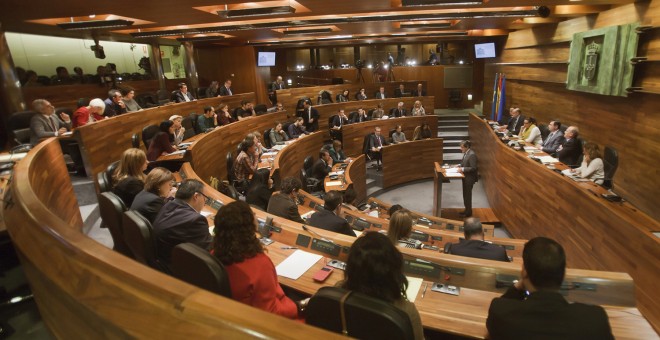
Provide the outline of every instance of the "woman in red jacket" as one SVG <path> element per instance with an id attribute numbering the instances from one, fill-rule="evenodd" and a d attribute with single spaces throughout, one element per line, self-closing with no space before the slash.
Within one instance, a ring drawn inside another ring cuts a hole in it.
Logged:
<path id="1" fill-rule="evenodd" d="M 229 278 L 233 299 L 244 303 L 288 318 L 295 319 L 299 318 L 299 310 L 304 309 L 307 299 L 297 303 L 286 296 L 278 282 L 275 267 L 270 259 L 264 252 L 264 248 L 255 234 L 257 229 L 256 220 L 248 204 L 242 201 L 235 201 L 222 207 L 216 215 L 215 222 L 214 254 L 224 265 Z"/>

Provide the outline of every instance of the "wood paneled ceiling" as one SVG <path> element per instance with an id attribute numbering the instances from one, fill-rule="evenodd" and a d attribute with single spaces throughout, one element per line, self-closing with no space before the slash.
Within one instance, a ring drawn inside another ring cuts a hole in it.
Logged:
<path id="1" fill-rule="evenodd" d="M 511 31 L 562 21 L 572 17 L 593 14 L 635 0 L 554 0 L 540 1 L 518 0 L 484 0 L 482 5 L 439 5 L 404 7 L 401 0 L 282 0 L 253 2 L 206 0 L 144 0 L 140 1 L 106 0 L 85 1 L 81 0 L 2 0 L 1 23 L 4 31 L 90 39 L 94 36 L 104 40 L 150 43 L 156 39 L 162 44 L 179 44 L 176 39 L 207 38 L 194 44 L 242 45 L 317 46 L 344 44 L 411 42 L 469 39 L 506 35 Z M 134 21 L 131 27 L 75 31 L 66 31 L 55 24 L 63 22 L 93 20 L 108 20 L 117 18 Z M 295 13 L 234 18 L 222 18 L 216 11 L 289 5 L 295 9 Z M 326 27 L 325 31 L 300 35 L 284 33 L 291 30 L 312 30 Z M 550 16 L 543 18 L 536 14 L 540 5 L 550 8 Z M 438 23 L 448 23 L 448 27 L 437 27 Z M 213 36 L 221 38 L 217 41 L 207 40 Z M 433 27 L 424 27 L 425 23 L 437 25 Z M 153 37 L 135 37 L 137 35 L 153 35 Z"/>

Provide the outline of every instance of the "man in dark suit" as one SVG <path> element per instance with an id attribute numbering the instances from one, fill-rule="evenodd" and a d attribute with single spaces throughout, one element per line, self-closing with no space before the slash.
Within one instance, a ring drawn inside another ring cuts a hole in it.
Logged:
<path id="1" fill-rule="evenodd" d="M 342 132 L 343 126 L 350 123 L 345 113 L 344 109 L 339 109 L 337 115 L 333 119 L 332 125 L 330 128 L 330 133 L 333 140 L 336 139 L 342 141 L 343 139 Z"/>
<path id="2" fill-rule="evenodd" d="M 122 114 L 127 112 L 126 105 L 122 100 L 122 96 L 120 91 L 116 90 L 110 90 L 108 93 L 108 98 L 104 100 L 105 108 L 103 114 L 106 117 L 111 117 Z"/>
<path id="3" fill-rule="evenodd" d="M 54 106 L 48 101 L 44 99 L 37 99 L 32 102 L 33 110 L 39 113 L 34 115 L 33 115 L 30 121 L 30 144 L 34 146 L 40 142 L 40 140 L 50 137 L 61 135 L 71 129 L 71 120 L 69 116 L 62 112 L 59 117 L 56 116 Z"/>
<path id="4" fill-rule="evenodd" d="M 426 96 L 426 92 L 427 91 L 423 90 L 423 86 L 420 82 L 418 85 L 417 83 L 417 89 L 412 91 L 413 96 L 417 97 Z"/>
<path id="5" fill-rule="evenodd" d="M 472 214 L 472 189 L 475 182 L 477 182 L 478 177 L 477 158 L 476 153 L 471 148 L 471 143 L 469 140 L 465 140 L 460 143 L 460 148 L 464 155 L 461 164 L 461 170 L 464 176 L 462 180 L 463 200 L 464 200 L 465 210 L 459 214 L 465 217 L 470 217 Z"/>
<path id="6" fill-rule="evenodd" d="M 285 85 L 281 76 L 277 76 L 276 81 L 275 81 L 271 84 L 269 93 L 269 97 L 273 105 L 276 105 L 277 101 L 276 90 L 281 90 L 285 88 Z"/>
<path id="7" fill-rule="evenodd" d="M 353 123 L 365 122 L 369 120 L 370 120 L 366 112 L 362 107 L 358 109 L 357 114 L 352 122 Z"/>
<path id="8" fill-rule="evenodd" d="M 327 149 L 324 148 L 319 151 L 319 158 L 314 164 L 311 171 L 313 177 L 319 180 L 319 185 L 316 190 L 322 191 L 324 188 L 324 179 L 329 173 L 332 169 L 332 159 Z"/>
<path id="9" fill-rule="evenodd" d="M 563 248 L 556 241 L 543 237 L 536 237 L 527 242 L 523 251 L 523 264 L 520 281 L 514 281 L 514 285 L 501 297 L 492 300 L 487 321 L 487 328 L 491 339 L 613 339 L 607 314 L 602 307 L 577 303 L 568 303 L 559 291 L 565 275 L 566 258 Z"/>
<path id="10" fill-rule="evenodd" d="M 405 97 L 409 95 L 409 94 L 410 93 L 406 92 L 404 84 L 400 84 L 398 89 L 395 90 L 395 97 L 401 98 L 399 97 Z"/>
<path id="11" fill-rule="evenodd" d="M 325 194 L 324 201 L 324 208 L 321 210 L 314 213 L 307 221 L 309 225 L 330 231 L 339 233 L 351 236 L 355 236 L 355 234 L 346 220 L 339 216 L 341 212 L 343 198 L 340 192 L 333 190 Z"/>
<path id="12" fill-rule="evenodd" d="M 188 92 L 187 84 L 183 83 L 178 83 L 179 90 L 175 92 L 174 97 L 176 103 L 187 102 L 197 100 L 193 97 L 192 93 Z"/>
<path id="13" fill-rule="evenodd" d="M 478 218 L 471 217 L 464 220 L 464 235 L 465 239 L 461 239 L 459 243 L 448 243 L 445 247 L 445 253 L 476 258 L 500 261 L 509 261 L 505 248 L 501 246 L 484 241 L 484 234 L 482 224 Z"/>
<path id="14" fill-rule="evenodd" d="M 561 124 L 558 120 L 553 120 L 548 125 L 549 133 L 542 145 L 542 151 L 552 155 L 552 154 L 556 153 L 557 149 L 564 143 L 565 139 L 563 135 L 560 130 Z"/>
<path id="15" fill-rule="evenodd" d="M 174 247 L 181 243 L 192 243 L 204 249 L 210 249 L 212 242 L 212 237 L 209 232 L 209 226 L 206 218 L 200 213 L 205 204 L 206 196 L 202 193 L 204 186 L 200 181 L 193 179 L 186 179 L 182 183 L 176 193 L 173 201 L 168 202 L 161 208 L 154 221 L 153 226 L 154 236 L 156 240 L 156 251 L 158 260 L 163 264 L 168 267 L 171 262 L 171 252 Z"/>
<path id="16" fill-rule="evenodd" d="M 387 145 L 387 142 L 381 134 L 381 127 L 376 127 L 374 131 L 369 140 L 369 145 L 368 147 L 370 151 L 370 155 L 372 159 L 376 159 L 377 163 L 377 171 L 380 171 L 382 168 L 381 164 L 382 158 L 382 147 Z"/>
<path id="17" fill-rule="evenodd" d="M 310 133 L 318 130 L 318 123 L 319 113 L 316 109 L 311 106 L 311 101 L 307 100 L 304 103 L 304 108 L 302 112 L 302 115 L 306 129 L 306 131 Z"/>
<path id="18" fill-rule="evenodd" d="M 578 136 L 579 132 L 578 128 L 574 126 L 569 126 L 566 130 L 564 134 L 565 140 L 563 144 L 558 147 L 557 152 L 557 157 L 559 161 L 567 165 L 572 167 L 576 167 L 580 165 L 578 163 L 579 159 L 582 154 L 582 143 Z"/>
<path id="19" fill-rule="evenodd" d="M 220 96 L 229 96 L 233 95 L 232 91 L 231 90 L 231 80 L 227 79 L 222 87 L 220 87 L 219 92 L 218 92 Z"/>
<path id="20" fill-rule="evenodd" d="M 376 91 L 375 98 L 378 99 L 386 99 L 387 97 L 387 96 L 385 92 L 385 89 L 382 85 L 377 93 Z"/>
<path id="21" fill-rule="evenodd" d="M 404 109 L 404 104 L 403 102 L 399 102 L 397 105 L 397 108 L 392 108 L 389 113 L 390 115 L 390 117 L 397 117 L 395 118 L 401 117 L 405 117 L 407 114 L 405 107 Z"/>
<path id="22" fill-rule="evenodd" d="M 519 108 L 510 108 L 510 118 L 507 123 L 506 127 L 501 127 L 500 130 L 501 132 L 507 131 L 517 135 L 519 133 L 524 121 L 524 115 L 523 117 Z"/>
<path id="23" fill-rule="evenodd" d="M 301 188 L 302 184 L 300 180 L 294 177 L 287 177 L 282 180 L 279 193 L 272 195 L 269 201 L 267 209 L 268 213 L 300 223 L 305 223 L 299 214 L 298 207 L 296 203 L 296 199 Z"/>

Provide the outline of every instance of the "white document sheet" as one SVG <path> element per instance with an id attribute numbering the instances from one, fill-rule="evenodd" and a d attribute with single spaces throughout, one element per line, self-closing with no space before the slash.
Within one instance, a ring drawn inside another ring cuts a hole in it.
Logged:
<path id="1" fill-rule="evenodd" d="M 317 262 L 323 257 L 320 255 L 314 254 L 300 250 L 297 250 L 277 266 L 276 269 L 277 275 L 296 280 L 312 267 Z"/>
<path id="2" fill-rule="evenodd" d="M 342 181 L 329 181 L 325 184 L 328 186 L 338 186 L 342 185 Z"/>
<path id="3" fill-rule="evenodd" d="M 410 277 L 406 276 L 408 281 L 408 286 L 406 290 L 406 294 L 409 301 L 414 303 L 417 296 L 421 288 L 423 282 L 423 278 L 418 278 Z"/>
<path id="4" fill-rule="evenodd" d="M 175 151 L 171 153 L 167 154 L 167 156 L 175 155 L 179 154 L 183 154 L 187 151 L 185 150 L 179 150 Z"/>
<path id="5" fill-rule="evenodd" d="M 556 158 L 549 156 L 540 156 L 542 157 L 538 157 L 541 161 L 541 162 L 545 164 L 552 163 L 556 163 L 560 161 Z"/>

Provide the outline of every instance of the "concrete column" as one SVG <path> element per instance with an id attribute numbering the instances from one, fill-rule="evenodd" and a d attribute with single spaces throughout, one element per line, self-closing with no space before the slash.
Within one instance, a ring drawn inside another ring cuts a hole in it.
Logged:
<path id="1" fill-rule="evenodd" d="M 28 110 L 23 97 L 23 93 L 21 90 L 21 83 L 14 67 L 14 60 L 12 60 L 4 30 L 0 22 L 0 119 L 0 149 L 12 139 L 8 124 L 9 118 L 13 112 Z"/>
<path id="2" fill-rule="evenodd" d="M 151 55 L 150 62 L 151 66 L 152 74 L 158 81 L 160 91 L 161 90 L 167 90 L 166 85 L 164 72 L 161 53 L 160 45 L 157 41 L 150 44 L 151 48 Z"/>
<path id="3" fill-rule="evenodd" d="M 194 58 L 194 50 L 192 42 L 184 42 L 183 45 L 185 49 L 185 55 L 184 66 L 188 83 L 189 91 L 193 93 L 196 97 L 196 92 L 199 85 L 199 81 L 198 74 L 195 63 Z"/>

